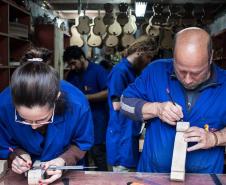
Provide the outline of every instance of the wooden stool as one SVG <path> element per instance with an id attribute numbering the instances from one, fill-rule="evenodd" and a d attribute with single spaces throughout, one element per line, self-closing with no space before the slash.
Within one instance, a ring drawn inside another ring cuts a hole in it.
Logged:
<path id="1" fill-rule="evenodd" d="M 185 177 L 185 166 L 187 147 L 187 142 L 184 141 L 184 132 L 190 127 L 190 123 L 188 122 L 177 122 L 176 131 L 177 131 L 176 134 L 174 145 L 173 156 L 172 161 L 170 178 L 171 180 L 180 181 L 184 181 Z"/>

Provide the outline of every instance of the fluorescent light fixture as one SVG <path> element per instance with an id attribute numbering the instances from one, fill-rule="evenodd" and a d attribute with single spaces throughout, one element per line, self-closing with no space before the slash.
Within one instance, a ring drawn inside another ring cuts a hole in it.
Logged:
<path id="1" fill-rule="evenodd" d="M 135 2 L 135 13 L 137 17 L 144 17 L 147 5 L 147 2 Z"/>

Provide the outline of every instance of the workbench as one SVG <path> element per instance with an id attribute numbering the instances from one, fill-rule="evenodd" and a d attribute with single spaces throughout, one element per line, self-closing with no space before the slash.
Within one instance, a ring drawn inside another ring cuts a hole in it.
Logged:
<path id="1" fill-rule="evenodd" d="M 140 183 L 144 185 L 198 185 L 226 185 L 226 175 L 221 175 L 199 174 L 186 174 L 185 182 L 174 182 L 170 181 L 169 174 L 145 173 L 137 173 L 133 172 L 123 173 L 103 172 L 81 171 L 71 171 L 64 174 L 62 178 L 55 182 L 54 185 L 112 185 L 127 185 L 127 182 L 136 182 Z M 7 174 L 0 179 L 0 185 L 27 185 L 27 178 L 22 175 L 15 174 L 14 172 L 8 170 Z"/>

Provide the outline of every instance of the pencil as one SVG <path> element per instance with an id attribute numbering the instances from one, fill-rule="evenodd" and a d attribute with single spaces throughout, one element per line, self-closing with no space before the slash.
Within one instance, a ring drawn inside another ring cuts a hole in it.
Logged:
<path id="1" fill-rule="evenodd" d="M 9 151 L 10 151 L 15 154 L 18 158 L 22 159 L 23 161 L 27 163 L 27 161 L 21 156 L 17 154 L 13 148 L 9 147 Z"/>
<path id="2" fill-rule="evenodd" d="M 166 90 L 166 91 L 172 103 L 176 106 L 176 104 L 173 100 L 172 95 L 171 97 L 170 91 L 167 87 Z M 179 121 L 183 121 L 182 117 Z"/>
<path id="3" fill-rule="evenodd" d="M 170 89 L 166 88 L 166 91 L 171 101 L 175 106 L 176 104 L 173 100 L 169 90 Z"/>

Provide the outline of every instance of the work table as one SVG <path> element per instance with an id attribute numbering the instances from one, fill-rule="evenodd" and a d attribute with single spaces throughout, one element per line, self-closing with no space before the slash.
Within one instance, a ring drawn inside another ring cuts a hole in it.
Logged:
<path id="1" fill-rule="evenodd" d="M 226 174 L 219 175 L 201 174 L 186 174 L 185 182 L 174 182 L 169 180 L 169 174 L 149 173 L 137 173 L 133 172 L 125 173 L 101 172 L 89 171 L 70 171 L 63 175 L 63 177 L 57 181 L 52 184 L 57 185 L 113 185 L 127 185 L 128 182 L 135 182 L 139 183 L 143 185 L 197 185 L 226 185 Z M 27 185 L 27 179 L 23 175 L 19 175 L 9 170 L 6 175 L 0 179 L 0 185 Z M 69 183 L 67 183 L 68 181 L 69 179 Z"/>

